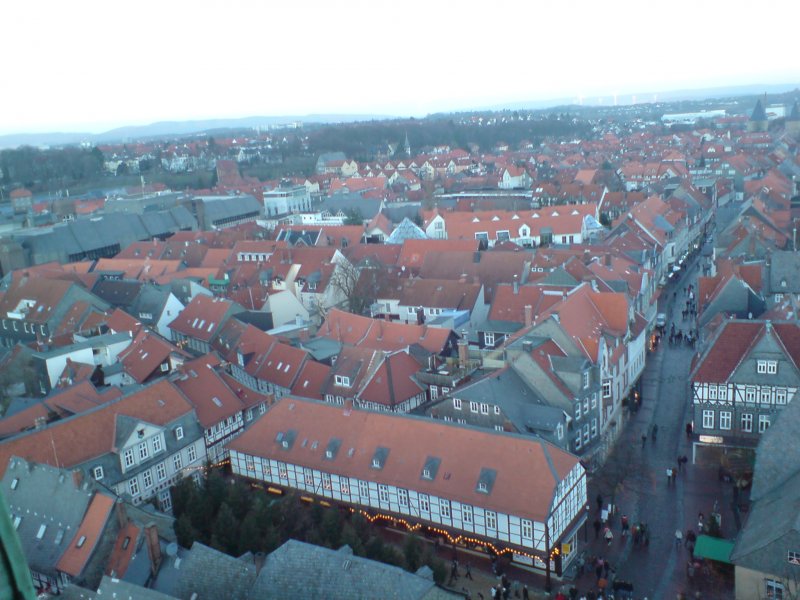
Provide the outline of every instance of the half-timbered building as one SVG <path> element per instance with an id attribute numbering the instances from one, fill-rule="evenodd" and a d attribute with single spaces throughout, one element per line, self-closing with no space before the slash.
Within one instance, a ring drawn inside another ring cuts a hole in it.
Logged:
<path id="1" fill-rule="evenodd" d="M 497 554 L 510 554 L 515 561 L 545 570 L 545 558 L 551 555 L 551 568 L 564 567 L 577 554 L 579 529 L 586 517 L 586 480 L 584 468 L 574 456 L 541 439 L 445 423 L 430 419 L 359 410 L 286 396 L 268 409 L 267 413 L 228 445 L 234 474 L 266 483 L 270 492 L 297 490 L 305 500 L 328 506 L 334 504 L 392 524 L 423 531 L 450 543 L 481 547 Z"/>
<path id="2" fill-rule="evenodd" d="M 693 437 L 695 457 L 715 454 L 714 449 L 733 448 L 755 448 L 762 433 L 766 431 L 796 394 L 800 383 L 798 364 L 800 357 L 800 325 L 796 322 L 781 322 L 742 320 L 731 320 L 722 324 L 705 351 L 698 359 L 690 377 L 690 390 L 693 406 Z"/>

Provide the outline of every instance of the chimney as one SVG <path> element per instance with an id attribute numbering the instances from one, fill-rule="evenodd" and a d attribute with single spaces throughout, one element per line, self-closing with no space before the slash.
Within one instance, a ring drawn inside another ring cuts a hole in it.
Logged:
<path id="1" fill-rule="evenodd" d="M 524 319 L 525 327 L 530 327 L 532 324 L 532 317 L 533 319 L 532 310 L 532 305 L 524 305 Z"/>
<path id="2" fill-rule="evenodd" d="M 605 256 L 605 266 L 610 267 L 612 266 L 612 257 L 610 253 L 606 253 Z"/>
<path id="3" fill-rule="evenodd" d="M 145 538 L 149 559 L 150 557 L 151 574 L 155 577 L 162 561 L 162 556 L 157 527 L 154 522 L 150 522 L 145 527 Z"/>
<path id="4" fill-rule="evenodd" d="M 80 489 L 81 485 L 83 482 L 83 473 L 80 469 L 76 469 L 72 471 L 72 476 L 74 484 L 76 489 Z"/>
<path id="5" fill-rule="evenodd" d="M 467 336 L 467 332 L 464 330 L 461 331 L 461 336 L 457 343 L 458 348 L 459 366 L 460 368 L 465 369 L 469 361 L 469 352 Z"/>
<path id="6" fill-rule="evenodd" d="M 350 416 L 351 413 L 353 408 L 353 400 L 348 398 L 344 400 L 344 405 L 343 403 L 344 408 L 343 412 L 344 416 Z"/>
<path id="7" fill-rule="evenodd" d="M 129 519 L 128 520 L 127 512 L 124 501 L 118 497 L 115 504 L 115 509 L 118 525 L 122 530 L 127 524 Z"/>
<path id="8" fill-rule="evenodd" d="M 517 280 L 515 279 L 513 282 L 512 286 L 513 292 L 514 295 L 518 295 L 519 291 L 519 284 Z"/>

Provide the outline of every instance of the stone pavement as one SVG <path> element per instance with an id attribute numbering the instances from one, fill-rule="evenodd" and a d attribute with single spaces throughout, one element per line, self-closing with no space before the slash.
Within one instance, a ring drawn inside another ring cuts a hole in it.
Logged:
<path id="1" fill-rule="evenodd" d="M 678 528 L 685 534 L 688 529 L 698 530 L 698 515 L 701 511 L 707 518 L 714 509 L 721 514 L 723 536 L 731 538 L 736 532 L 732 511 L 732 487 L 719 480 L 716 468 L 691 464 L 691 449 L 685 434 L 685 425 L 692 418 L 688 395 L 688 376 L 695 350 L 686 345 L 672 346 L 664 339 L 656 351 L 649 355 L 642 380 L 642 403 L 637 413 L 632 415 L 609 461 L 625 461 L 629 468 L 614 497 L 619 511 L 610 522 L 615 538 L 610 546 L 602 540 L 594 540 L 594 529 L 589 525 L 587 555 L 605 557 L 616 571 L 616 577 L 634 583 L 634 598 L 673 599 L 680 592 L 692 594 L 699 590 L 703 599 L 731 598 L 733 593 L 731 586 L 712 573 L 699 574 L 689 581 L 686 570 L 689 554 L 684 545 L 676 543 L 675 533 Z M 696 282 L 697 269 L 695 264 L 679 281 L 664 290 L 660 310 L 668 314 L 667 332 L 672 321 L 685 332 L 694 325 L 682 320 L 683 287 Z M 621 537 L 620 516 L 627 514 L 630 524 L 645 522 L 650 532 L 649 546 L 634 546 L 631 537 Z M 589 483 L 589 499 L 592 509 L 591 522 L 596 517 L 595 497 L 599 491 L 604 491 L 604 504 L 611 501 L 601 476 Z M 596 582 L 593 568 L 574 582 L 580 591 L 592 589 Z M 678 470 L 674 483 L 668 483 L 666 469 L 678 467 L 677 457 L 685 455 L 690 459 L 686 467 Z M 653 425 L 658 425 L 657 439 L 652 438 Z M 642 445 L 642 435 L 647 435 L 646 443 Z"/>

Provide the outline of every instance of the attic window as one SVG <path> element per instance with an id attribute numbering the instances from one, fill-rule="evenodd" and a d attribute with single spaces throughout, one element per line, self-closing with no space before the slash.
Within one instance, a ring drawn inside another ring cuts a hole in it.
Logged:
<path id="1" fill-rule="evenodd" d="M 47 528 L 47 524 L 42 524 L 39 528 L 37 533 L 36 535 L 36 539 L 41 540 L 44 536 Z"/>
<path id="2" fill-rule="evenodd" d="M 17 530 L 22 520 L 22 518 L 21 516 L 17 516 L 14 518 L 13 525 L 14 529 Z"/>
<path id="3" fill-rule="evenodd" d="M 59 529 L 54 540 L 54 544 L 56 545 L 60 544 L 63 539 L 64 535 L 64 531 L 63 529 Z"/>
<path id="4" fill-rule="evenodd" d="M 129 545 L 131 540 L 130 536 L 126 536 L 123 541 L 122 545 L 122 549 L 125 550 L 127 549 Z"/>
<path id="5" fill-rule="evenodd" d="M 211 330 L 214 329 L 214 322 L 212 321 L 208 326 L 208 333 L 211 333 Z"/>
<path id="6" fill-rule="evenodd" d="M 212 401 L 216 406 L 221 408 L 222 407 L 222 403 L 220 399 L 218 397 L 214 396 L 213 398 L 212 396 Z"/>
<path id="7" fill-rule="evenodd" d="M 375 469 L 382 469 L 386 462 L 387 456 L 388 458 L 389 449 L 384 447 L 378 447 L 375 452 L 373 456 L 371 466 Z"/>
<path id="8" fill-rule="evenodd" d="M 441 462 L 440 458 L 433 456 L 428 456 L 426 459 L 422 469 L 421 478 L 427 480 L 431 480 L 435 479 L 438 471 L 439 466 Z"/>
<path id="9" fill-rule="evenodd" d="M 11 490 L 16 490 L 16 489 L 18 486 L 19 482 L 19 478 L 14 478 L 11 483 Z"/>
<path id="10" fill-rule="evenodd" d="M 180 440 L 184 438 L 184 433 L 183 428 L 180 426 L 175 429 L 175 434 L 176 440 Z"/>
<path id="11" fill-rule="evenodd" d="M 80 548 L 85 544 L 86 540 L 86 536 L 85 535 L 81 535 L 76 544 L 76 548 Z"/>
<path id="12" fill-rule="evenodd" d="M 145 432 L 144 428 L 139 428 L 141 429 L 137 430 L 137 435 L 139 439 L 143 438 L 145 434 Z"/>
<path id="13" fill-rule="evenodd" d="M 491 493 L 496 477 L 497 473 L 494 469 L 482 468 L 480 472 L 476 487 L 476 491 L 480 493 L 489 494 Z"/>
<path id="14" fill-rule="evenodd" d="M 335 378 L 335 382 L 337 386 L 339 386 L 350 387 L 351 383 L 350 382 L 350 378 L 346 376 L 336 375 Z"/>

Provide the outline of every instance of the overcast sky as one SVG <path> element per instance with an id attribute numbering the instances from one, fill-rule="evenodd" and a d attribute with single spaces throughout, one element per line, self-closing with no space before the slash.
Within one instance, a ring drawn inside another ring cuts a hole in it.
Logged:
<path id="1" fill-rule="evenodd" d="M 800 65 L 795 44 L 800 10 L 794 2 L 748 2 L 708 0 L 657 2 L 537 0 L 504 1 L 406 0 L 402 1 L 270 0 L 140 0 L 128 3 L 84 0 L 22 0 L 4 3 L 0 52 L 3 75 L 0 133 L 59 131 L 103 131 L 117 126 L 203 118 L 344 113 L 420 116 L 436 111 L 464 109 L 524 101 L 582 97 L 587 102 L 618 92 L 621 102 L 631 100 L 629 95 L 674 90 L 739 84 L 800 83 Z"/>

